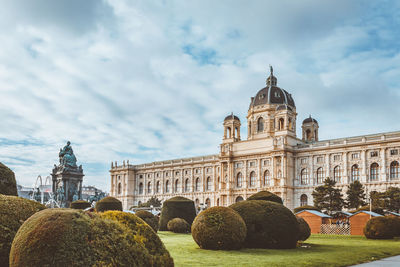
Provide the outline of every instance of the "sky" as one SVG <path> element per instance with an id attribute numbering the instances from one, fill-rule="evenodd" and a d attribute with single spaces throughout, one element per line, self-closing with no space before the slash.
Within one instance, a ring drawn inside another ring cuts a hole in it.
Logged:
<path id="1" fill-rule="evenodd" d="M 400 5 L 399 1 L 311 0 L 292 1 L 240 0 L 199 1 L 63 0 L 0 0 L 0 160 L 15 172 L 18 183 L 31 187 L 38 175 L 47 176 L 58 161 L 58 152 L 69 140 L 85 173 L 84 184 L 93 185 L 108 191 L 110 187 L 110 162 L 127 160 L 134 164 L 185 157 L 218 154 L 223 132 L 223 118 L 232 112 L 240 118 L 242 123 L 242 139 L 246 139 L 246 117 L 251 97 L 264 87 L 271 64 L 279 85 L 292 94 L 297 106 L 297 134 L 301 139 L 300 122 L 311 114 L 319 123 L 319 139 L 331 139 L 400 130 Z"/>

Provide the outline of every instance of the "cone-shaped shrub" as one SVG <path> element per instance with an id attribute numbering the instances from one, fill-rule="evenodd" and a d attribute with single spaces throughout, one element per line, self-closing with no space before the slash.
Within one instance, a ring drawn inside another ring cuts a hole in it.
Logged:
<path id="1" fill-rule="evenodd" d="M 112 220 L 117 222 L 129 229 L 134 239 L 135 240 L 144 246 L 150 255 L 151 261 L 151 266 L 174 266 L 173 260 L 168 251 L 158 236 L 151 227 L 140 218 L 134 214 L 125 212 L 117 211 L 106 211 L 106 212 L 98 214 L 103 218 Z"/>
<path id="2" fill-rule="evenodd" d="M 193 221 L 196 216 L 195 206 L 193 201 L 189 199 L 182 197 L 178 196 L 165 201 L 163 204 L 159 224 L 159 230 L 164 231 L 168 230 L 167 225 L 170 220 L 174 218 L 181 218 L 191 225 Z"/>
<path id="3" fill-rule="evenodd" d="M 201 212 L 195 219 L 191 229 L 193 238 L 200 248 L 206 249 L 223 250 L 233 250 L 241 248 L 246 237 L 246 227 L 245 223 L 239 214 L 230 208 L 224 207 L 212 207 Z"/>
<path id="4" fill-rule="evenodd" d="M 158 220 L 156 216 L 155 216 L 150 212 L 143 210 L 139 210 L 141 211 L 138 211 L 134 214 L 143 220 L 156 232 L 158 231 Z"/>
<path id="5" fill-rule="evenodd" d="M 10 196 L 0 195 L 0 266 L 8 266 L 10 250 L 12 242 L 18 230 L 24 221 L 28 219 L 32 215 L 37 212 L 46 208 L 45 206 L 37 202 L 22 198 L 14 196 Z"/>
<path id="6" fill-rule="evenodd" d="M 151 258 L 144 246 L 137 241 L 127 228 L 114 221 L 102 219 L 97 214 L 70 209 L 47 209 L 33 215 L 21 226 L 16 235 L 12 244 L 10 255 L 10 267 L 43 266 L 59 266 L 63 267 L 72 266 L 152 266 Z"/>
<path id="7" fill-rule="evenodd" d="M 304 219 L 300 217 L 296 217 L 299 224 L 299 233 L 298 240 L 304 241 L 309 238 L 311 234 L 311 230 L 308 224 Z"/>
<path id="8" fill-rule="evenodd" d="M 75 201 L 70 204 L 70 208 L 75 209 L 81 209 L 81 210 L 85 209 L 92 206 L 91 205 L 89 202 L 82 200 L 78 200 L 76 201 Z"/>
<path id="9" fill-rule="evenodd" d="M 400 218 L 380 216 L 382 217 L 375 217 L 370 219 L 367 223 L 364 228 L 364 235 L 369 239 L 391 239 L 396 236 L 400 235 Z"/>
<path id="10" fill-rule="evenodd" d="M 6 166 L 0 162 L 0 194 L 17 196 L 18 195 L 16 183 L 15 175 L 13 171 Z"/>
<path id="11" fill-rule="evenodd" d="M 270 248 L 287 249 L 296 247 L 299 230 L 299 225 L 296 218 L 292 212 L 284 206 L 275 202 L 260 200 L 248 200 L 236 203 L 230 206 L 233 209 L 238 212 L 245 222 L 247 227 L 247 234 L 245 242 L 245 246 L 251 248 Z"/>
<path id="12" fill-rule="evenodd" d="M 109 210 L 117 210 L 121 211 L 123 210 L 122 206 L 122 202 L 115 198 L 108 196 L 110 197 L 106 197 L 97 202 L 96 203 L 95 208 L 97 212 L 103 212 Z"/>
<path id="13" fill-rule="evenodd" d="M 272 193 L 268 191 L 261 191 L 259 192 L 254 194 L 247 199 L 248 200 L 263 200 L 275 202 L 281 204 L 283 204 L 283 202 L 281 198 L 275 194 Z"/>
<path id="14" fill-rule="evenodd" d="M 190 226 L 184 219 L 180 218 L 174 218 L 168 222 L 167 227 L 168 231 L 171 231 L 175 233 L 189 233 L 190 231 Z"/>

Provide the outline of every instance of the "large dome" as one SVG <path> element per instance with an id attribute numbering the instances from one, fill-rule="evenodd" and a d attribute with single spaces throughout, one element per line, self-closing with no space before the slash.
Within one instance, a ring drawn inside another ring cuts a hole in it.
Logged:
<path id="1" fill-rule="evenodd" d="M 251 101 L 250 107 L 253 107 L 268 104 L 284 104 L 289 106 L 295 109 L 295 103 L 290 93 L 283 89 L 277 86 L 277 80 L 275 76 L 273 76 L 273 71 L 271 66 L 271 73 L 267 80 L 267 86 L 261 89 Z"/>

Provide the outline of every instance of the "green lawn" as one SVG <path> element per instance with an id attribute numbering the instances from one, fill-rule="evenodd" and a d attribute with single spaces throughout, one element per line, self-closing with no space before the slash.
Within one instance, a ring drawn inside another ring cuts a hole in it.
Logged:
<path id="1" fill-rule="evenodd" d="M 263 249 L 244 249 L 237 251 L 216 251 L 200 249 L 193 240 L 190 234 L 177 234 L 169 232 L 159 232 L 160 237 L 171 254 L 174 260 L 176 266 L 228 266 L 232 267 L 237 266 L 341 266 L 347 266 L 359 263 L 366 262 L 386 257 L 400 254 L 400 240 L 369 240 L 364 237 L 356 236 L 320 235 L 316 234 L 311 236 L 304 244 L 307 247 L 300 247 L 296 249 L 283 250 Z"/>

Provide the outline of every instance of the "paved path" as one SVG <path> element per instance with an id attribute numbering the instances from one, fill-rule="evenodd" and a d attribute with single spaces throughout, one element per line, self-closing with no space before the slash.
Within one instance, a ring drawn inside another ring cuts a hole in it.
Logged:
<path id="1" fill-rule="evenodd" d="M 361 264 L 357 265 L 353 265 L 356 267 L 399 267 L 400 265 L 400 256 L 393 256 L 395 257 L 390 257 L 375 261 Z"/>

